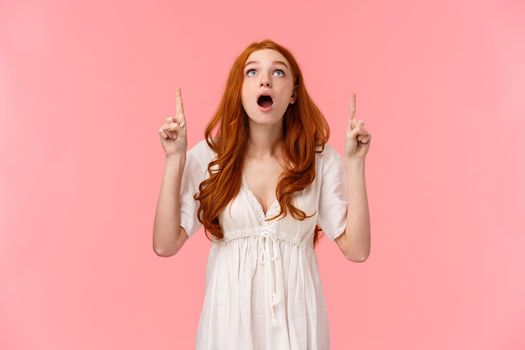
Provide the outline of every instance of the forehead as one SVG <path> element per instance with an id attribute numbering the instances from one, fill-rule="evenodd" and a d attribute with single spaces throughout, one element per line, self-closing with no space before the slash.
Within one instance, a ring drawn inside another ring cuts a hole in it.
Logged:
<path id="1" fill-rule="evenodd" d="M 266 62 L 270 63 L 273 61 L 284 61 L 289 67 L 289 63 L 283 55 L 278 51 L 271 49 L 260 49 L 262 50 L 257 50 L 251 53 L 245 63 L 251 61 L 258 61 L 262 63 Z"/>

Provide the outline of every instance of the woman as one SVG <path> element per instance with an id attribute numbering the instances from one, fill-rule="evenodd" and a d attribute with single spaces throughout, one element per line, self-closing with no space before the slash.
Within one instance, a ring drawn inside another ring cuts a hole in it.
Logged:
<path id="1" fill-rule="evenodd" d="M 364 163 L 372 135 L 363 128 L 364 122 L 355 119 L 355 95 L 350 103 L 351 115 L 347 128 L 344 162 L 335 149 L 327 143 L 330 131 L 327 122 L 307 93 L 298 64 L 289 50 L 270 40 L 250 44 L 234 62 L 219 108 L 206 128 L 205 137 L 187 152 L 187 129 L 180 89 L 177 89 L 177 116 L 166 121 L 159 131 L 166 156 L 166 167 L 155 218 L 153 241 L 154 251 L 161 256 L 173 256 L 201 226 L 212 243 L 206 273 L 206 291 L 196 339 L 196 349 L 329 349 L 329 334 L 326 307 L 314 249 L 321 230 L 338 245 L 345 257 L 358 263 L 367 259 L 370 249 L 370 227 L 364 175 Z M 217 134 L 210 136 L 216 127 Z"/>

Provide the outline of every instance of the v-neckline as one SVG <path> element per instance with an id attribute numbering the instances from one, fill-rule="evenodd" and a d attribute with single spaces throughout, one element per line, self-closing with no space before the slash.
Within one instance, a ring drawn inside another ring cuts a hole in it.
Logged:
<path id="1" fill-rule="evenodd" d="M 243 186 L 248 194 L 252 199 L 254 203 L 257 207 L 260 215 L 265 219 L 268 217 L 268 214 L 272 213 L 273 209 L 279 204 L 278 200 L 276 198 L 273 202 L 268 208 L 267 212 L 265 214 L 263 207 L 249 186 L 246 175 L 245 174 L 243 170 L 242 173 L 242 182 Z"/>

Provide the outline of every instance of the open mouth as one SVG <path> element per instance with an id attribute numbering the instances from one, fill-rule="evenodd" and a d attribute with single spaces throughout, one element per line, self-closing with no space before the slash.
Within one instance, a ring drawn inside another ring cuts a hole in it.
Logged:
<path id="1" fill-rule="evenodd" d="M 270 107 L 273 105 L 273 101 L 271 96 L 266 95 L 262 95 L 258 97 L 257 104 L 261 107 L 265 109 Z"/>

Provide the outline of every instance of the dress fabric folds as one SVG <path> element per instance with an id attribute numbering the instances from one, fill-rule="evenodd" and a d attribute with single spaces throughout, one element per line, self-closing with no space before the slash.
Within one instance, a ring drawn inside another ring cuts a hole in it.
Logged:
<path id="1" fill-rule="evenodd" d="M 206 270 L 206 287 L 195 341 L 195 350 L 325 350 L 330 349 L 328 315 L 316 256 L 313 246 L 313 236 L 316 223 L 320 226 L 329 240 L 333 242 L 345 230 L 348 202 L 342 157 L 330 144 L 326 144 L 322 153 L 316 153 L 316 176 L 314 181 L 302 191 L 294 195 L 293 204 L 309 215 L 316 214 L 302 221 L 295 219 L 291 214 L 269 221 L 264 221 L 278 213 L 280 208 L 278 201 L 274 202 L 266 213 L 249 187 L 243 173 L 240 191 L 221 213 L 219 219 L 224 235 L 224 240 L 211 243 Z M 181 188 L 181 225 L 191 238 L 202 226 L 197 217 L 198 202 L 192 196 L 199 191 L 198 185 L 208 176 L 208 163 L 217 156 L 202 138 L 187 153 Z"/>

